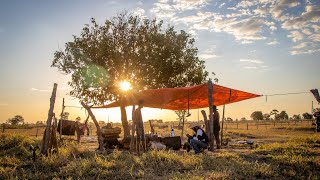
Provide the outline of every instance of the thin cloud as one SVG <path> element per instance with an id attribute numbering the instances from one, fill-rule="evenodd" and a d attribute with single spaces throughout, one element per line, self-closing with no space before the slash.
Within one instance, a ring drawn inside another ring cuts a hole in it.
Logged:
<path id="1" fill-rule="evenodd" d="M 30 88 L 30 91 L 43 92 L 51 92 L 47 89 L 40 89 L 34 88 Z"/>
<path id="2" fill-rule="evenodd" d="M 258 67 L 254 66 L 245 66 L 242 68 L 247 69 L 258 69 Z"/>
<path id="3" fill-rule="evenodd" d="M 263 64 L 264 62 L 260 60 L 252 59 L 240 59 L 240 62 L 247 62 L 257 64 Z"/>
<path id="4" fill-rule="evenodd" d="M 289 36 L 288 34 L 287 37 L 291 38 L 293 42 L 296 42 L 301 40 L 305 37 L 304 36 L 301 32 L 297 31 L 291 31 Z"/>
<path id="5" fill-rule="evenodd" d="M 279 42 L 275 40 L 272 41 L 267 43 L 267 45 L 275 45 L 279 44 Z"/>
<path id="6" fill-rule="evenodd" d="M 7 103 L 0 103 L 0 106 L 9 106 L 9 104 Z"/>
<path id="7" fill-rule="evenodd" d="M 213 54 L 201 54 L 198 56 L 202 59 L 211 59 L 220 57 L 220 56 Z"/>

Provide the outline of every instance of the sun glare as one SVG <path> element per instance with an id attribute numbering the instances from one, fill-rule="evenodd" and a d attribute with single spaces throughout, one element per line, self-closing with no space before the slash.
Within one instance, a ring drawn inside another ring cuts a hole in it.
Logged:
<path id="1" fill-rule="evenodd" d="M 129 82 L 125 81 L 124 81 L 120 83 L 120 86 L 121 90 L 125 91 L 129 91 L 127 90 L 131 89 L 131 84 Z"/>

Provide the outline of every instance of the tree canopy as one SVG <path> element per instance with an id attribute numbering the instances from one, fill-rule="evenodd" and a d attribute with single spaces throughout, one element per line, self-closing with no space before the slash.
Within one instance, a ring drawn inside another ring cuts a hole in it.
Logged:
<path id="1" fill-rule="evenodd" d="M 12 125 L 16 125 L 23 124 L 24 123 L 24 119 L 21 115 L 18 115 L 14 116 L 14 117 L 7 120 L 7 124 L 8 123 Z"/>
<path id="2" fill-rule="evenodd" d="M 251 115 L 250 117 L 254 120 L 263 120 L 264 117 L 262 111 L 254 111 Z"/>
<path id="3" fill-rule="evenodd" d="M 134 90 L 138 90 L 154 88 L 177 87 L 200 84 L 204 82 L 208 74 L 205 70 L 204 62 L 197 57 L 198 50 L 194 45 L 195 40 L 188 34 L 184 31 L 176 32 L 172 26 L 163 29 L 163 21 L 145 19 L 126 13 L 122 13 L 109 20 L 108 18 L 102 26 L 98 24 L 95 19 L 91 19 L 91 24 L 86 24 L 79 36 L 73 36 L 73 40 L 65 44 L 65 50 L 55 51 L 52 67 L 57 67 L 61 72 L 71 75 L 72 79 L 69 84 L 72 88 L 70 95 L 78 98 L 83 101 L 97 105 L 101 105 L 107 100 L 111 101 L 117 99 L 121 93 L 118 86 L 121 81 L 126 81 L 130 82 Z"/>

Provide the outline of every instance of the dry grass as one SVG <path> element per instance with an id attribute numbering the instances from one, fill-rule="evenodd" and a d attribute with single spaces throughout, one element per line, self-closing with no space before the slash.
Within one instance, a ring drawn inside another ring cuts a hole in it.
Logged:
<path id="1" fill-rule="evenodd" d="M 225 132 L 225 136 L 231 140 L 230 145 L 214 152 L 206 152 L 199 155 L 195 155 L 191 152 L 166 150 L 160 151 L 150 151 L 140 156 L 135 156 L 126 151 L 115 150 L 110 153 L 97 154 L 96 152 L 82 147 L 90 145 L 86 143 L 80 145 L 71 140 L 66 140 L 64 145 L 59 150 L 59 154 L 52 154 L 47 157 L 43 156 L 39 156 L 35 164 L 31 159 L 31 153 L 28 149 L 30 145 L 39 145 L 40 139 L 33 136 L 18 135 L 17 133 L 10 133 L 0 134 L 1 138 L 0 143 L 0 179 L 52 179 L 56 178 L 65 179 L 272 179 L 285 179 L 289 178 L 300 179 L 319 179 L 320 169 L 320 135 L 313 132 L 310 128 L 296 126 L 295 128 L 255 129 L 248 130 L 244 129 L 229 129 Z M 247 145 L 236 145 L 237 140 L 245 140 L 252 139 L 257 143 L 253 150 Z M 164 129 L 156 129 L 157 133 L 165 135 L 170 132 L 170 128 Z"/>

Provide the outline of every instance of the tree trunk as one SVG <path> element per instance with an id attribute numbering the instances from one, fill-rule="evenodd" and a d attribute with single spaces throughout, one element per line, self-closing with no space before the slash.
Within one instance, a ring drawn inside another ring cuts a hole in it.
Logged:
<path id="1" fill-rule="evenodd" d="M 125 106 L 123 99 L 123 97 L 121 97 L 120 100 L 120 106 L 121 116 L 121 120 L 124 132 L 124 139 L 128 137 L 130 134 L 128 122 L 127 117 Z"/>
<path id="2" fill-rule="evenodd" d="M 104 146 L 102 134 L 99 124 L 91 110 L 92 109 L 83 102 L 81 102 L 81 104 L 87 111 L 89 115 L 93 121 L 96 127 L 97 131 L 98 140 L 99 146 L 99 151 L 103 151 L 104 147 L 102 146 Z"/>

